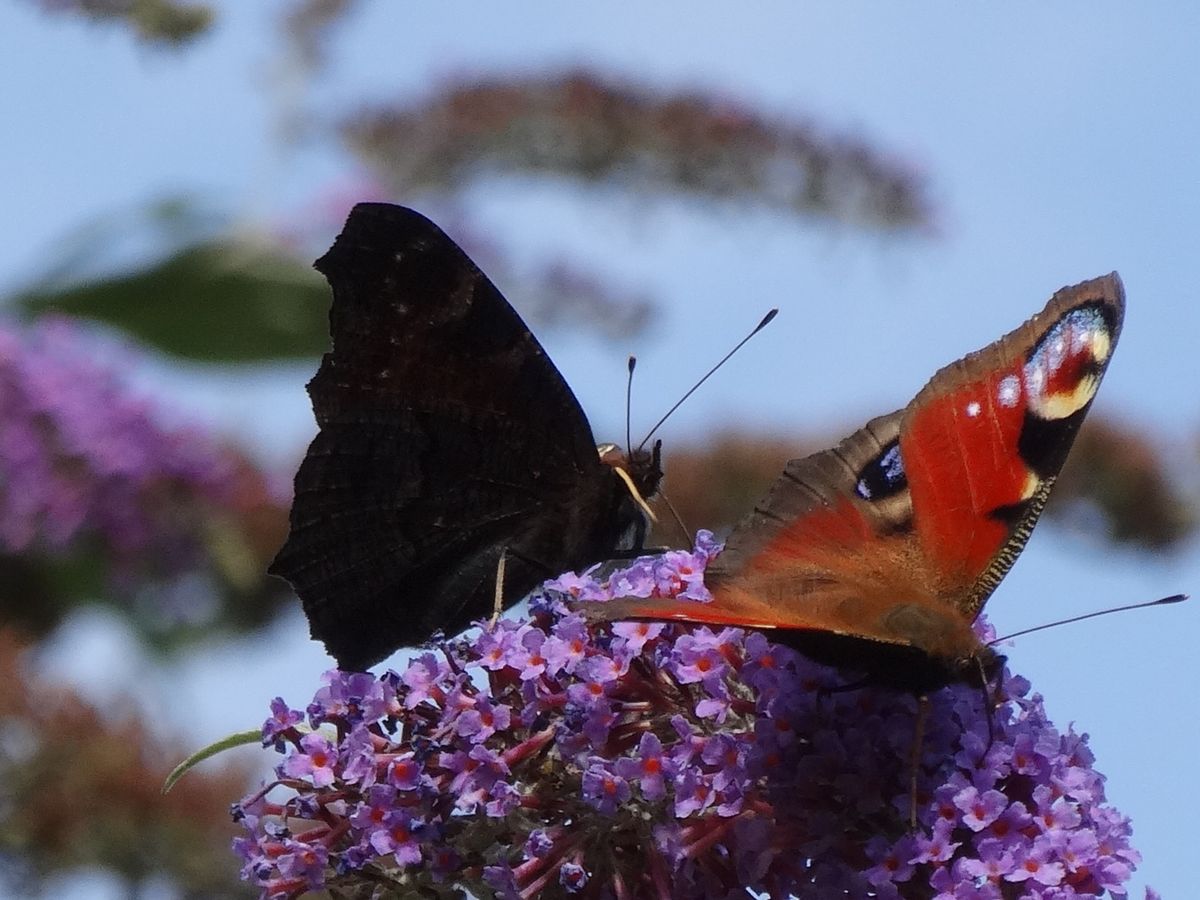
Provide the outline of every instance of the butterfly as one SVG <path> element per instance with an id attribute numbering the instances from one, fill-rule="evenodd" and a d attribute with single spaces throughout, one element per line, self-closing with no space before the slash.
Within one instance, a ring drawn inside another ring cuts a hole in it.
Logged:
<path id="1" fill-rule="evenodd" d="M 1117 273 L 1058 290 L 1040 313 L 994 343 L 941 369 L 905 408 L 872 420 L 831 449 L 790 461 L 763 501 L 737 525 L 706 574 L 713 602 L 701 603 L 669 598 L 629 599 L 576 605 L 592 620 L 653 619 L 770 629 L 772 638 L 822 662 L 862 673 L 865 680 L 921 693 L 954 682 L 987 683 L 1002 659 L 974 635 L 971 625 L 1028 540 L 1110 361 L 1123 321 L 1124 291 Z"/>
<path id="2" fill-rule="evenodd" d="M 502 597 L 513 603 L 547 577 L 641 549 L 646 529 L 643 506 L 661 481 L 661 445 L 625 454 L 611 444 L 598 447 L 578 401 L 519 315 L 461 249 L 431 221 L 411 209 L 383 203 L 356 204 L 334 246 L 314 264 L 332 285 L 331 345 L 308 389 L 319 429 L 296 475 L 289 535 L 268 570 L 290 582 L 301 600 L 314 638 L 323 642 L 343 670 L 361 670 L 399 648 L 420 643 L 436 631 L 456 633 L 494 608 L 498 562 L 505 557 Z"/>

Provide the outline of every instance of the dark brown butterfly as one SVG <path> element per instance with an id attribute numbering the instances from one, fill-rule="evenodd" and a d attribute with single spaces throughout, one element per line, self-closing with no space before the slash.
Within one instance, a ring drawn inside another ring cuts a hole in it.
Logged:
<path id="1" fill-rule="evenodd" d="M 454 634 L 493 609 L 498 560 L 505 555 L 504 599 L 514 603 L 546 577 L 640 549 L 647 523 L 622 474 L 627 475 L 643 498 L 654 494 L 662 476 L 659 447 L 625 455 L 608 445 L 598 449 L 579 403 L 524 322 L 462 250 L 432 222 L 410 209 L 382 203 L 357 204 L 332 248 L 314 264 L 334 290 L 329 322 L 333 345 L 308 387 L 319 429 L 296 476 L 289 536 L 269 569 L 292 584 L 301 599 L 313 633 L 344 669 L 361 670 L 398 648 L 422 642 L 437 630 Z"/>
<path id="2" fill-rule="evenodd" d="M 1116 273 L 1058 291 L 1042 311 L 1013 332 L 939 371 L 905 408 L 873 420 L 832 449 L 789 462 L 763 502 L 737 526 L 707 574 L 714 600 L 707 604 L 665 598 L 579 605 L 592 620 L 660 619 L 773 629 L 772 637 L 819 660 L 864 673 L 868 679 L 920 692 L 954 681 L 985 681 L 998 658 L 974 636 L 971 625 L 1026 543 L 1097 390 L 1119 336 L 1124 312 L 1124 291 Z"/>

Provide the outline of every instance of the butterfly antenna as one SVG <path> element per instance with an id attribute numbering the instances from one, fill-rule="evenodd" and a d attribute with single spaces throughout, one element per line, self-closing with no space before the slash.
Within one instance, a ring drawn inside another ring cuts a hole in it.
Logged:
<path id="1" fill-rule="evenodd" d="M 628 370 L 626 400 L 626 441 L 625 446 L 628 452 L 632 447 L 631 438 L 631 401 L 633 376 L 637 361 L 636 356 L 630 354 L 627 364 Z"/>
<path id="2" fill-rule="evenodd" d="M 683 535 L 685 545 L 690 545 L 693 541 L 692 533 L 688 528 L 666 493 L 661 490 L 657 493 L 657 497 L 663 501 L 672 515 L 673 519 Z"/>
<path id="3" fill-rule="evenodd" d="M 710 377 L 744 345 L 775 318 L 778 313 L 778 308 L 772 308 L 759 323 L 681 397 L 660 419 L 649 431 L 637 448 L 641 450 L 670 416 Z"/>
<path id="4" fill-rule="evenodd" d="M 1182 602 L 1189 599 L 1188 595 L 1182 594 L 1177 594 L 1155 600 L 1101 610 L 1052 622 L 1017 631 L 990 641 L 989 646 L 998 643 L 1039 631 L 1114 613 Z"/>

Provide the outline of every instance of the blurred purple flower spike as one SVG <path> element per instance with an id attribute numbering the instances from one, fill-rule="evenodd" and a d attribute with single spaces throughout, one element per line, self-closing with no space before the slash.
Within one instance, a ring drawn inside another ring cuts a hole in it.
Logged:
<path id="1" fill-rule="evenodd" d="M 0 323 L 0 552 L 65 555 L 85 542 L 95 542 L 116 579 L 151 565 L 164 574 L 174 574 L 194 564 L 198 554 L 199 528 L 194 500 L 226 507 L 237 489 L 238 459 L 196 429 L 162 427 L 158 410 L 134 394 L 120 372 L 124 360 L 115 348 L 87 338 L 67 319 L 48 318 L 28 327 Z"/>
<path id="2" fill-rule="evenodd" d="M 314 886 L 313 867 L 324 860 L 323 885 L 345 892 L 380 890 L 376 896 L 442 896 L 672 898 L 769 897 L 1002 898 L 1120 897 L 1139 856 L 1131 847 L 1129 820 L 1104 803 L 1103 777 L 1094 770 L 1086 736 L 1054 728 L 1025 679 L 1002 672 L 991 745 L 983 697 L 976 687 L 954 686 L 935 692 L 920 757 L 917 831 L 909 830 L 909 761 L 916 716 L 915 698 L 881 688 L 825 693 L 847 678 L 753 632 L 631 623 L 588 631 L 564 598 L 702 591 L 698 577 L 716 548 L 703 532 L 694 552 L 642 559 L 606 579 L 562 575 L 531 603 L 531 622 L 500 621 L 493 631 L 442 643 L 398 676 L 388 673 L 367 690 L 360 675 L 332 672 L 322 696 L 371 695 L 370 704 L 313 704 L 322 738 L 291 723 L 287 706 L 277 700 L 263 739 L 285 748 L 279 778 L 236 807 L 250 836 L 237 840 L 246 876 L 269 897 L 295 897 Z M 317 764 L 334 747 L 330 784 Z M 374 754 L 374 778 L 362 777 L 364 753 Z"/>

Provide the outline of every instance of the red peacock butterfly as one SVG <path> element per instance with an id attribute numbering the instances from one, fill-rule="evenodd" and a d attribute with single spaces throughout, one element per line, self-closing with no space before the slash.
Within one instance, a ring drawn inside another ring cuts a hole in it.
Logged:
<path id="1" fill-rule="evenodd" d="M 331 249 L 314 264 L 332 285 L 331 345 L 308 389 L 319 429 L 297 474 L 289 536 L 268 570 L 291 583 L 301 600 L 314 638 L 321 640 L 342 669 L 362 670 L 399 647 L 418 643 L 439 629 L 452 634 L 492 610 L 498 561 L 506 557 L 503 595 L 515 602 L 548 576 L 641 549 L 647 523 L 623 475 L 644 498 L 654 494 L 662 477 L 659 446 L 625 455 L 605 444 L 601 456 L 576 398 L 521 318 L 459 247 L 431 221 L 409 209 L 380 202 L 356 205 Z"/>
<path id="2" fill-rule="evenodd" d="M 955 681 L 986 681 L 1000 659 L 976 638 L 970 626 L 1027 541 L 1099 385 L 1119 335 L 1125 306 L 1122 284 L 1116 273 L 1059 290 L 1040 313 L 996 342 L 940 370 L 904 409 L 875 419 L 831 449 L 790 461 L 763 501 L 734 530 L 705 578 L 714 598 L 709 604 L 673 599 L 627 599 L 579 605 L 592 620 L 653 619 L 774 629 L 772 637 L 822 662 L 861 672 L 867 680 L 921 692 Z"/>

